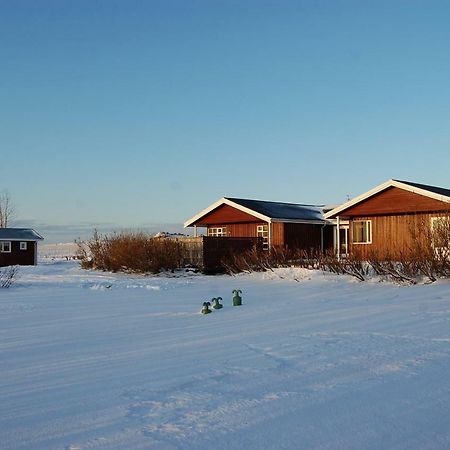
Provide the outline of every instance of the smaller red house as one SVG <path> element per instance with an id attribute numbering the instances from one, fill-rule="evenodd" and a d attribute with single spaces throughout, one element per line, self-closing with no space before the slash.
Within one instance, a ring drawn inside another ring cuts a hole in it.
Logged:
<path id="1" fill-rule="evenodd" d="M 326 228 L 327 222 L 323 216 L 324 206 L 287 203 L 247 199 L 223 197 L 187 221 L 183 226 L 188 227 L 206 227 L 208 237 L 235 238 L 259 238 L 262 242 L 263 248 L 268 250 L 273 247 L 296 249 L 311 251 L 323 249 L 330 245 L 331 227 Z"/>
<path id="2" fill-rule="evenodd" d="M 32 229 L 24 228 L 0 228 L 0 267 L 3 267 L 13 265 L 37 265 L 37 242 L 44 239 L 39 233 Z"/>

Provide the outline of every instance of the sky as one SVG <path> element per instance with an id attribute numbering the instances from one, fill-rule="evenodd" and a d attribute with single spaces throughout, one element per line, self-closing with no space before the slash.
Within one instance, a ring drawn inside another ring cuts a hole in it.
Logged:
<path id="1" fill-rule="evenodd" d="M 336 204 L 358 195 L 391 178 L 450 187 L 450 1 L 348 1 L 184 0 L 138 1 L 0 0 L 0 190 L 7 189 L 17 208 L 17 225 L 33 226 L 49 240 L 70 240 L 96 229 L 138 228 L 152 231 L 181 229 L 182 223 L 223 196 L 313 204 Z"/>

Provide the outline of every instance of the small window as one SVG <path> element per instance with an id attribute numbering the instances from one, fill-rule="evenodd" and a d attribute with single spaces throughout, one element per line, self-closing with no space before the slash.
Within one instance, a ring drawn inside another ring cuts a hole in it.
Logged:
<path id="1" fill-rule="evenodd" d="M 226 227 L 217 227 L 213 228 L 208 228 L 208 236 L 218 237 L 222 237 L 227 236 L 227 231 Z"/>
<path id="2" fill-rule="evenodd" d="M 7 241 L 4 241 L 0 242 L 0 253 L 11 253 L 11 242 Z"/>
<path id="3" fill-rule="evenodd" d="M 361 221 L 354 221 L 352 229 L 353 229 L 353 244 L 372 244 L 372 233 L 371 220 L 363 220 Z"/>
<path id="4" fill-rule="evenodd" d="M 263 244 L 263 250 L 268 250 L 269 248 L 269 240 L 268 225 L 258 225 L 257 228 L 257 237 L 258 237 L 262 238 Z"/>
<path id="5" fill-rule="evenodd" d="M 27 242 L 20 242 L 20 250 L 27 250 Z"/>

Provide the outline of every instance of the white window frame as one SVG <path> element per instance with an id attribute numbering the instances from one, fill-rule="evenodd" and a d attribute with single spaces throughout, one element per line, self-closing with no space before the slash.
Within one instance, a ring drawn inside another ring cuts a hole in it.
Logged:
<path id="1" fill-rule="evenodd" d="M 258 237 L 262 238 L 263 242 L 263 250 L 269 250 L 269 231 L 268 224 L 263 224 L 265 225 L 257 225 L 257 237 Z"/>
<path id="2" fill-rule="evenodd" d="M 372 244 L 372 220 L 356 220 L 352 222 L 352 244 L 359 245 L 363 245 Z M 355 241 L 355 228 L 354 228 L 356 223 L 364 223 L 365 231 L 366 237 L 367 235 L 367 240 L 359 242 Z"/>
<path id="3" fill-rule="evenodd" d="M 435 224 L 440 221 L 445 221 L 450 222 L 450 217 L 446 216 L 432 216 L 430 219 L 431 234 L 432 246 L 435 252 L 444 255 L 449 258 L 450 254 L 450 248 L 441 247 L 437 247 L 435 244 L 433 237 L 434 229 L 436 226 Z M 450 226 L 449 222 L 447 225 L 443 225 L 446 227 Z"/>
<path id="4" fill-rule="evenodd" d="M 20 242 L 20 250 L 27 250 L 27 242 Z"/>
<path id="5" fill-rule="evenodd" d="M 0 253 L 11 253 L 11 241 L 0 241 Z M 5 250 L 5 246 L 9 247 L 7 248 L 9 249 Z"/>
<path id="6" fill-rule="evenodd" d="M 208 228 L 208 236 L 215 237 L 226 237 L 227 235 L 227 228 L 225 227 L 211 227 L 213 228 Z"/>

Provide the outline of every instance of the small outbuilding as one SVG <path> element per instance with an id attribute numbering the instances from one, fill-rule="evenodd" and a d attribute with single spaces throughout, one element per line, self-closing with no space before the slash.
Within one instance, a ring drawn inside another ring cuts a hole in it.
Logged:
<path id="1" fill-rule="evenodd" d="M 35 230 L 27 228 L 0 228 L 0 267 L 15 265 L 37 265 L 37 242 L 44 239 L 39 233 L 38 234 Z"/>

